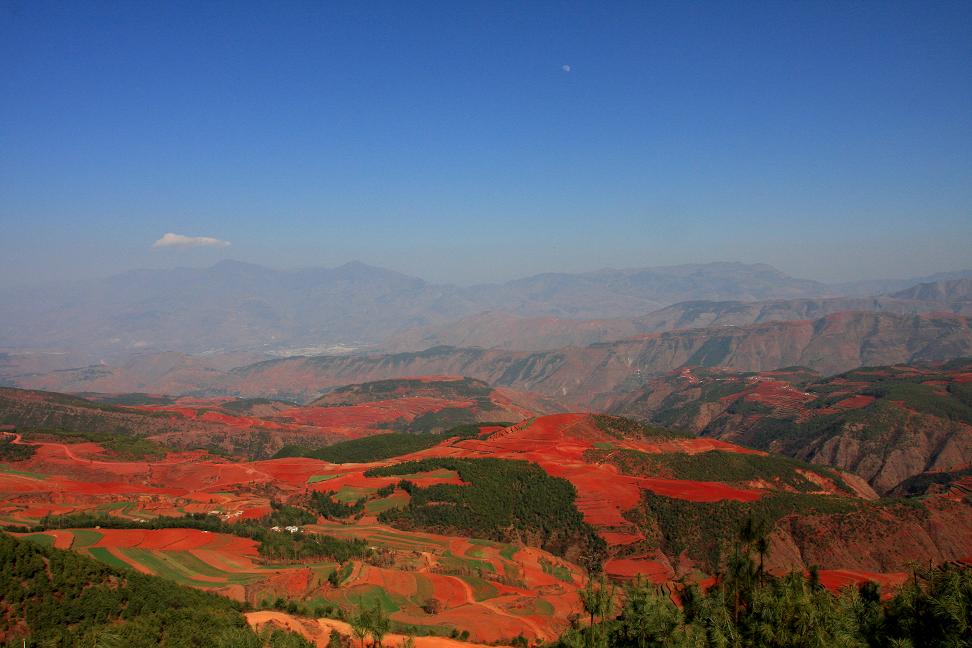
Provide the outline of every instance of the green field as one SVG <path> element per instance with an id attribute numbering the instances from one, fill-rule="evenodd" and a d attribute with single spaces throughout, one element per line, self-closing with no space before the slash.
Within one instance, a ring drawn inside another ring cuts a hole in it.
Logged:
<path id="1" fill-rule="evenodd" d="M 0 472 L 10 474 L 41 480 L 47 479 L 48 475 L 18 470 L 13 468 L 8 465 L 0 463 Z"/>
<path id="2" fill-rule="evenodd" d="M 77 529 L 71 531 L 74 537 L 71 546 L 72 549 L 78 549 L 90 547 L 98 543 L 103 538 L 103 534 L 97 531 L 88 529 Z"/>
<path id="3" fill-rule="evenodd" d="M 314 475 L 309 477 L 307 481 L 308 484 L 312 484 L 331 480 L 345 475 L 347 473 L 335 473 L 337 474 L 321 475 Z"/>
<path id="4" fill-rule="evenodd" d="M 416 593 L 411 600 L 415 605 L 420 607 L 427 601 L 435 597 L 435 591 L 432 582 L 427 578 L 420 574 L 415 574 L 416 586 Z"/>
<path id="5" fill-rule="evenodd" d="M 540 564 L 544 572 L 555 577 L 559 580 L 569 583 L 573 583 L 573 577 L 569 569 L 563 565 L 550 562 L 544 559 L 540 559 Z"/>
<path id="6" fill-rule="evenodd" d="M 123 560 L 112 554 L 108 548 L 101 547 L 89 548 L 87 552 L 91 557 L 113 568 L 127 570 L 132 569 L 132 566 Z"/>
<path id="7" fill-rule="evenodd" d="M 532 616 L 553 616 L 555 611 L 553 605 L 548 601 L 542 598 L 537 597 L 526 601 L 524 605 L 516 610 L 517 614 Z"/>
<path id="8" fill-rule="evenodd" d="M 311 527 L 316 532 L 342 538 L 360 538 L 371 544 L 390 548 L 420 551 L 434 551 L 446 547 L 446 541 L 364 526 L 349 526 L 341 524 L 322 524 Z"/>
<path id="9" fill-rule="evenodd" d="M 376 515 L 393 508 L 399 508 L 407 506 L 410 498 L 407 493 L 397 492 L 385 498 L 374 500 L 367 502 L 364 509 L 366 513 Z"/>
<path id="10" fill-rule="evenodd" d="M 361 585 L 350 588 L 342 588 L 338 591 L 343 601 L 359 609 L 373 608 L 377 603 L 388 614 L 398 612 L 404 606 L 408 605 L 408 601 L 403 597 L 391 594 L 381 587 L 376 585 Z"/>
<path id="11" fill-rule="evenodd" d="M 55 538 L 51 535 L 40 533 L 34 534 L 23 536 L 23 539 L 27 540 L 35 544 L 45 547 L 52 548 L 54 545 Z"/>
<path id="12" fill-rule="evenodd" d="M 250 573 L 226 572 L 203 562 L 189 552 L 183 551 L 158 551 L 135 548 L 126 548 L 119 551 L 132 562 L 143 565 L 157 574 L 179 583 L 201 587 L 212 587 L 227 583 L 236 584 L 245 584 L 261 578 L 260 574 Z M 209 579 L 219 579 L 214 581 Z"/>
<path id="13" fill-rule="evenodd" d="M 484 579 L 474 576 L 459 576 L 460 579 L 469 584 L 472 589 L 474 600 L 478 602 L 497 597 L 499 593 L 495 586 Z"/>
<path id="14" fill-rule="evenodd" d="M 520 547 L 516 545 L 507 545 L 500 551 L 500 555 L 507 560 L 513 561 L 515 554 L 519 551 Z"/>
<path id="15" fill-rule="evenodd" d="M 331 494 L 334 499 L 345 504 L 352 504 L 357 501 L 368 497 L 376 492 L 377 488 L 371 488 L 344 486 L 338 492 Z"/>
<path id="16" fill-rule="evenodd" d="M 440 565 L 447 570 L 456 571 L 467 571 L 495 573 L 496 570 L 493 564 L 487 561 L 470 558 L 457 557 L 448 550 L 439 559 Z"/>

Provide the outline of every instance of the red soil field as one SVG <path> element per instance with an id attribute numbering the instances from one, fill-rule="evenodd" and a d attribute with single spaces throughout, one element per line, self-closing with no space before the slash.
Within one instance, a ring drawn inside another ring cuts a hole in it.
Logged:
<path id="1" fill-rule="evenodd" d="M 804 392 L 785 381 L 760 378 L 755 382 L 754 386 L 746 390 L 741 397 L 746 400 L 759 403 L 774 408 L 798 408 L 807 402 L 814 400 L 815 396 Z M 740 397 L 737 395 L 730 395 L 721 400 L 730 401 Z"/>
<path id="2" fill-rule="evenodd" d="M 56 515 L 68 513 L 76 509 L 72 506 L 55 504 L 39 504 L 23 510 L 22 515 L 28 518 L 40 518 L 46 515 Z"/>
<path id="3" fill-rule="evenodd" d="M 860 394 L 842 400 L 836 403 L 836 408 L 847 409 L 858 409 L 869 405 L 876 400 L 874 396 Z"/>
<path id="4" fill-rule="evenodd" d="M 357 404 L 327 406 L 293 407 L 281 409 L 278 403 L 268 416 L 238 414 L 220 408 L 235 399 L 224 398 L 204 399 L 180 398 L 174 404 L 129 406 L 129 409 L 147 412 L 166 413 L 180 418 L 218 424 L 242 430 L 257 428 L 313 434 L 317 431 L 348 438 L 354 438 L 388 431 L 377 426 L 399 420 L 411 421 L 418 416 L 436 412 L 446 408 L 458 408 L 475 409 L 476 403 L 471 400 L 441 398 L 433 396 L 408 396 L 408 388 L 402 388 L 400 397 Z M 508 410 L 521 413 L 524 418 L 534 413 L 514 403 L 519 394 L 497 393 L 497 402 Z M 422 376 L 411 379 L 424 383 L 450 382 L 462 379 L 446 376 Z M 538 404 L 538 411 L 545 409 Z"/>
<path id="5" fill-rule="evenodd" d="M 536 463 L 551 475 L 564 478 L 572 482 L 578 493 L 577 507 L 584 515 L 585 521 L 597 527 L 631 527 L 621 513 L 638 505 L 643 487 L 670 497 L 709 502 L 727 499 L 750 501 L 760 498 L 759 491 L 735 488 L 723 484 L 642 478 L 620 474 L 612 464 L 592 464 L 584 461 L 584 454 L 600 443 L 652 453 L 667 452 L 701 452 L 714 449 L 733 452 L 757 452 L 725 442 L 699 438 L 650 441 L 641 439 L 618 440 L 599 429 L 588 414 L 571 413 L 551 415 L 537 418 L 532 423 L 524 422 L 496 432 L 487 439 L 468 439 L 440 445 L 414 455 L 418 457 L 449 456 L 525 459 Z"/>
<path id="6" fill-rule="evenodd" d="M 510 555 L 502 556 L 500 551 L 505 545 L 475 543 L 466 538 L 419 532 L 403 532 L 378 524 L 343 525 L 339 523 L 329 523 L 313 528 L 318 532 L 363 539 L 370 544 L 382 544 L 389 535 L 397 542 L 404 538 L 407 553 L 420 557 L 418 565 L 406 570 L 358 564 L 342 587 L 341 599 L 353 601 L 359 594 L 377 586 L 396 596 L 409 598 L 424 592 L 438 600 L 443 609 L 431 618 L 415 606 L 392 613 L 392 619 L 409 624 L 453 625 L 470 630 L 477 639 L 491 641 L 512 637 L 521 632 L 527 637 L 551 639 L 560 634 L 570 613 L 579 611 L 580 602 L 575 591 L 584 583 L 584 576 L 578 567 L 538 549 L 523 546 Z M 493 594 L 477 601 L 477 590 L 461 576 L 440 572 L 445 565 L 463 557 L 492 564 L 495 574 L 511 574 L 517 583 L 490 581 L 489 573 L 483 573 Z M 544 570 L 541 561 L 567 568 L 572 578 L 569 583 Z M 539 596 L 553 613 L 536 615 L 533 606 Z"/>
<path id="7" fill-rule="evenodd" d="M 248 429 L 256 427 L 279 430 L 301 430 L 300 426 L 283 424 L 277 422 L 255 417 L 233 415 L 198 407 L 191 407 L 180 405 L 146 405 L 142 406 L 130 406 L 131 409 L 154 412 L 162 412 L 188 419 L 219 423 L 241 429 Z"/>
<path id="8" fill-rule="evenodd" d="M 665 440 L 651 443 L 642 441 L 627 441 L 615 442 L 615 447 L 633 449 L 648 453 L 674 453 L 697 454 L 714 450 L 742 454 L 765 456 L 766 452 L 741 446 L 713 438 L 697 437 Z"/>
<path id="9" fill-rule="evenodd" d="M 344 637 L 353 638 L 350 624 L 332 619 L 305 620 L 297 618 L 282 612 L 270 611 L 246 612 L 246 618 L 251 627 L 258 630 L 268 626 L 283 628 L 296 632 L 313 643 L 318 648 L 328 647 L 331 628 L 335 629 Z M 443 637 L 419 636 L 412 638 L 415 648 L 490 648 L 495 644 L 480 644 L 460 641 Z M 391 633 L 383 638 L 382 644 L 390 648 L 402 646 L 408 638 L 404 635 Z M 357 647 L 356 639 L 351 643 Z"/>
<path id="10" fill-rule="evenodd" d="M 631 544 L 640 541 L 644 539 L 644 535 L 640 532 L 634 533 L 600 530 L 599 535 L 611 546 L 619 546 Z"/>
<path id="11" fill-rule="evenodd" d="M 8 473 L 0 473 L 0 495 L 19 495 L 29 493 L 39 494 L 44 493 L 57 497 L 68 495 L 133 495 L 138 494 L 171 495 L 181 495 L 186 493 L 185 489 L 171 488 L 162 488 L 125 482 L 93 482 L 77 481 L 58 476 L 45 476 L 38 478 Z M 58 498 L 50 501 L 61 503 Z"/>
<path id="12" fill-rule="evenodd" d="M 664 496 L 703 502 L 726 500 L 751 501 L 760 498 L 761 491 L 714 483 L 621 475 L 614 465 L 589 463 L 583 457 L 598 444 L 650 452 L 703 452 L 707 451 L 754 452 L 729 443 L 710 439 L 617 439 L 601 431 L 587 414 L 548 415 L 495 431 L 487 438 L 449 440 L 437 446 L 393 461 L 441 456 L 523 459 L 535 462 L 550 474 L 570 480 L 579 492 L 577 505 L 587 522 L 599 528 L 609 540 L 628 545 L 642 537 L 621 514 L 639 505 L 643 488 Z M 29 464 L 48 470 L 53 467 L 87 478 L 95 468 L 103 481 L 84 481 L 57 475 L 40 481 L 16 475 L 0 474 L 0 492 L 55 492 L 94 495 L 143 494 L 189 498 L 208 505 L 214 500 L 200 495 L 263 484 L 296 490 L 338 491 L 345 487 L 375 489 L 396 483 L 401 477 L 367 478 L 362 474 L 373 465 L 384 465 L 392 461 L 358 465 L 335 465 L 305 457 L 238 463 L 209 458 L 203 453 L 180 453 L 150 465 L 144 462 L 101 462 L 78 455 L 71 447 L 44 447 Z M 462 484 L 456 476 L 446 478 L 427 476 L 413 479 L 422 487 L 437 483 Z M 246 518 L 258 517 L 268 511 L 264 502 L 243 505 Z M 336 477 L 307 485 L 309 477 L 332 474 Z M 410 398 L 393 401 L 396 407 L 409 404 Z M 409 410 L 395 409 L 396 417 Z M 317 408 L 321 411 L 346 408 Z"/>
<path id="13" fill-rule="evenodd" d="M 410 421 L 419 415 L 436 412 L 446 408 L 471 408 L 476 404 L 472 401 L 451 400 L 429 397 L 405 397 L 357 405 L 334 407 L 307 407 L 281 411 L 278 416 L 289 418 L 295 422 L 318 427 L 355 428 L 369 428 L 380 423 L 389 423 L 399 419 Z"/>
<path id="14" fill-rule="evenodd" d="M 93 546 L 100 547 L 129 548 L 134 547 L 149 549 L 174 551 L 203 549 L 216 550 L 237 556 L 254 558 L 258 556 L 257 543 L 252 539 L 192 529 L 168 529 L 152 530 L 130 529 L 100 529 L 99 532 L 104 536 Z"/>
<path id="15" fill-rule="evenodd" d="M 833 592 L 838 592 L 848 586 L 858 586 L 866 581 L 874 582 L 881 586 L 885 598 L 890 597 L 892 591 L 901 586 L 907 580 L 908 574 L 901 572 L 886 573 L 846 570 L 819 570 L 818 574 L 822 585 Z"/>
<path id="16" fill-rule="evenodd" d="M 622 475 L 613 464 L 592 462 L 588 451 L 627 448 L 649 453 L 756 452 L 713 439 L 616 438 L 600 430 L 588 414 L 560 414 L 541 417 L 506 428 L 492 427 L 476 438 L 454 438 L 412 455 L 374 463 L 337 465 L 304 457 L 250 462 L 231 462 L 199 452 L 170 454 L 163 462 L 103 462 L 101 449 L 93 444 L 39 446 L 34 457 L 17 465 L 23 472 L 52 473 L 41 477 L 0 472 L 0 493 L 7 498 L 30 496 L 52 502 L 19 504 L 18 515 L 39 517 L 75 497 L 91 505 L 139 497 L 139 508 L 175 515 L 185 512 L 242 511 L 242 517 L 253 518 L 267 514 L 269 491 L 278 499 L 312 490 L 335 492 L 343 488 L 374 489 L 398 482 L 402 477 L 368 478 L 363 473 L 372 467 L 427 457 L 489 457 L 532 460 L 550 474 L 569 480 L 577 488 L 579 510 L 613 548 L 645 540 L 643 534 L 621 514 L 639 505 L 644 489 L 663 496 L 701 502 L 758 500 L 765 491 L 720 483 Z M 410 599 L 430 589 L 445 609 L 433 619 L 416 610 L 416 603 L 392 616 L 403 623 L 452 624 L 471 631 L 481 641 L 505 640 L 520 632 L 529 638 L 552 639 L 561 631 L 568 615 L 580 609 L 576 591 L 585 579 L 577 567 L 534 548 L 521 548 L 510 558 L 501 558 L 497 547 L 441 535 L 400 531 L 376 524 L 371 516 L 352 524 L 321 522 L 308 530 L 381 543 L 382 533 L 409 548 L 397 550 L 408 556 L 408 568 L 376 567 L 358 562 L 343 588 L 364 593 L 378 586 L 395 596 Z M 211 566 L 231 573 L 259 571 L 257 545 L 253 540 L 187 529 L 149 531 L 104 529 L 96 547 L 189 551 Z M 637 556 L 607 560 L 605 573 L 621 580 L 641 575 L 659 584 L 672 578 L 671 567 L 640 548 L 628 548 Z M 299 597 L 320 586 L 321 574 L 303 565 L 266 570 L 270 591 L 285 591 Z M 498 574 L 514 573 L 508 581 L 490 583 L 487 598 L 454 571 L 440 574 L 458 558 L 489 562 Z M 820 572 L 823 584 L 834 591 L 846 584 L 874 580 L 890 587 L 900 585 L 902 575 L 834 570 Z M 420 401 L 424 408 L 437 399 L 402 399 L 383 412 L 395 418 L 412 415 L 410 407 Z M 409 479 L 423 486 L 439 483 L 463 484 L 455 475 L 444 477 L 421 476 Z M 320 414 L 314 425 L 322 424 L 331 410 L 355 410 L 351 408 L 313 408 L 305 422 Z M 570 576 L 564 581 L 551 574 L 550 563 L 568 568 Z M 774 385 L 759 394 L 786 394 L 793 392 Z M 330 479 L 308 484 L 310 476 L 335 475 Z M 350 425 L 358 425 L 352 412 L 344 411 Z M 538 595 L 550 606 L 537 611 Z M 63 544 L 70 539 L 55 534 L 56 542 Z"/>
<path id="17" fill-rule="evenodd" d="M 648 440 L 617 440 L 599 430 L 586 414 L 563 414 L 538 418 L 531 425 L 521 424 L 497 431 L 486 439 L 466 439 L 448 442 L 406 458 L 444 456 L 513 458 L 534 461 L 551 474 L 571 480 L 580 494 L 578 505 L 588 522 L 601 527 L 631 527 L 620 514 L 638 504 L 643 487 L 663 495 L 699 501 L 737 500 L 750 501 L 759 497 L 758 492 L 723 485 L 621 475 L 611 464 L 588 464 L 582 457 L 599 442 L 650 452 L 750 451 L 728 443 L 707 439 Z M 97 456 L 93 448 L 83 457 L 74 448 L 53 444 L 39 447 L 38 455 L 28 463 L 49 470 L 53 467 L 86 478 L 95 468 L 103 481 L 85 481 L 59 476 L 37 481 L 17 475 L 0 474 L 0 492 L 59 492 L 81 494 L 146 494 L 186 496 L 193 492 L 220 491 L 243 485 L 269 483 L 302 490 L 311 476 L 334 474 L 340 476 L 311 485 L 314 490 L 337 491 L 343 487 L 376 488 L 396 483 L 399 478 L 365 478 L 362 473 L 372 465 L 335 465 L 307 458 L 294 458 L 243 463 L 233 463 L 206 457 L 203 453 L 176 453 L 159 462 L 103 462 L 88 457 Z M 418 477 L 415 481 L 422 486 L 438 483 L 462 484 L 457 478 Z M 247 517 L 258 516 L 263 509 L 250 507 Z M 166 488 L 162 484 L 179 485 Z"/>
<path id="18" fill-rule="evenodd" d="M 299 598 L 308 592 L 312 590 L 315 580 L 313 572 L 310 568 L 297 566 L 297 567 L 274 573 L 267 579 L 263 582 L 263 586 L 271 588 L 275 591 L 284 593 L 285 596 L 290 597 Z"/>
<path id="19" fill-rule="evenodd" d="M 578 508 L 611 546 L 629 545 L 645 538 L 621 513 L 639 505 L 643 491 L 703 503 L 730 499 L 743 502 L 757 500 L 765 491 L 718 483 L 623 475 L 610 463 L 590 463 L 584 454 L 593 449 L 628 448 L 650 453 L 669 452 L 695 453 L 708 451 L 753 452 L 715 439 L 618 439 L 601 431 L 587 414 L 561 414 L 542 417 L 506 428 L 491 428 L 478 438 L 450 439 L 428 450 L 380 463 L 336 465 L 306 457 L 235 463 L 197 453 L 174 454 L 157 463 L 100 461 L 98 447 L 40 446 L 34 458 L 24 463 L 24 471 L 56 468 L 60 474 L 40 478 L 0 472 L 0 491 L 5 494 L 58 493 L 54 501 L 70 494 L 90 496 L 149 495 L 161 501 L 144 505 L 175 514 L 175 499 L 185 511 L 238 510 L 248 519 L 268 513 L 267 500 L 233 493 L 271 484 L 286 494 L 312 490 L 335 492 L 345 488 L 376 489 L 396 482 L 402 477 L 368 478 L 363 473 L 371 467 L 426 457 L 493 457 L 534 461 L 550 474 L 567 479 L 578 489 Z M 418 574 L 446 608 L 434 621 L 468 629 L 484 641 L 510 638 L 509 627 L 529 637 L 553 638 L 560 629 L 550 618 L 532 612 L 538 590 L 561 621 L 580 608 L 575 589 L 584 581 L 578 570 L 574 583 L 565 583 L 546 571 L 540 561 L 570 564 L 528 547 L 516 552 L 517 577 L 527 588 L 494 582 L 495 597 L 477 602 L 469 584 L 457 576 L 430 571 L 438 559 L 431 555 L 418 572 L 358 565 L 345 586 L 351 589 L 378 586 L 397 596 L 418 596 Z M 104 530 L 97 547 L 192 551 L 209 564 L 229 572 L 255 570 L 256 543 L 250 540 L 191 530 Z M 608 559 L 604 570 L 612 577 L 624 579 L 641 575 L 657 583 L 671 579 L 671 568 L 663 562 L 646 557 Z M 268 572 L 274 587 L 302 597 L 312 586 L 307 568 Z M 406 536 L 444 544 L 454 556 L 482 555 L 483 548 L 465 539 L 410 533 Z M 826 586 L 836 590 L 843 584 L 879 576 L 893 585 L 896 576 L 833 571 L 820 573 Z M 338 525 L 344 533 L 365 538 L 381 525 L 365 526 L 375 518 L 370 517 L 354 526 Z M 425 476 L 412 479 L 423 486 L 439 483 L 462 484 L 456 476 L 439 477 Z M 403 623 L 428 623 L 428 618 L 404 611 L 392 616 Z M 499 575 L 506 572 L 494 549 L 488 548 L 483 559 L 493 563 Z M 330 479 L 308 484 L 310 476 L 335 475 Z M 30 512 L 43 515 L 45 506 L 34 504 Z M 80 479 L 95 474 L 100 475 L 99 482 Z M 405 534 L 390 528 L 387 534 Z M 405 408 L 392 412 L 399 417 Z"/>
<path id="20" fill-rule="evenodd" d="M 246 508 L 242 510 L 241 519 L 258 519 L 267 516 L 272 512 L 272 508 L 269 505 L 264 507 L 260 507 Z"/>
<path id="21" fill-rule="evenodd" d="M 74 539 L 74 536 L 72 532 L 67 530 L 53 530 L 48 532 L 48 535 L 54 536 L 54 547 L 60 549 L 70 549 Z"/>
<path id="22" fill-rule="evenodd" d="M 52 490 L 50 485 L 41 480 L 15 474 L 5 473 L 0 473 L 0 495 L 11 495 L 15 496 L 28 493 L 46 493 Z"/>
<path id="23" fill-rule="evenodd" d="M 482 437 L 487 437 L 505 428 L 496 424 L 492 426 L 481 426 L 479 436 Z"/>
<path id="24" fill-rule="evenodd" d="M 647 559 L 611 559 L 605 563 L 604 570 L 606 574 L 612 577 L 624 579 L 633 579 L 640 576 L 657 584 L 661 584 L 667 581 L 674 575 L 669 567 L 659 562 Z"/>

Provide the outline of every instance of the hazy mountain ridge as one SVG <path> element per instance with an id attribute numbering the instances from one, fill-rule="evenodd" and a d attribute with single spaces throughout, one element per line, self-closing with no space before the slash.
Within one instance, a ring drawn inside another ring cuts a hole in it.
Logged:
<path id="1" fill-rule="evenodd" d="M 622 341 L 533 353 L 514 351 L 443 347 L 412 353 L 300 357 L 270 360 L 223 371 L 212 370 L 183 377 L 176 368 L 164 374 L 164 389 L 148 380 L 121 390 L 126 378 L 124 370 L 100 365 L 90 377 L 87 368 L 39 375 L 1 376 L 19 386 L 66 391 L 138 391 L 276 397 L 305 401 L 335 386 L 419 375 L 449 375 L 473 377 L 491 384 L 536 393 L 573 408 L 596 408 L 626 392 L 640 388 L 649 378 L 686 366 L 724 367 L 749 371 L 764 371 L 801 364 L 828 375 L 866 365 L 883 365 L 926 360 L 941 360 L 972 355 L 972 318 L 950 314 L 896 315 L 885 313 L 844 312 L 813 320 L 763 323 L 739 327 L 718 327 L 662 332 Z"/>
<path id="2" fill-rule="evenodd" d="M 846 297 L 757 301 L 700 301 L 680 302 L 638 317 L 589 320 L 570 320 L 550 316 L 529 318 L 502 311 L 491 311 L 467 317 L 449 324 L 412 329 L 393 337 L 383 346 L 392 351 L 419 350 L 441 345 L 535 351 L 621 340 L 644 334 L 674 330 L 723 326 L 745 326 L 764 322 L 814 319 L 840 312 L 855 311 L 880 312 L 904 315 L 932 312 L 972 315 L 972 279 L 961 279 L 918 285 L 895 294 L 860 298 Z"/>
<path id="3" fill-rule="evenodd" d="M 135 270 L 101 280 L 81 281 L 0 291 L 7 315 L 0 321 L 0 346 L 66 350 L 81 349 L 93 354 L 116 354 L 137 351 L 282 351 L 324 345 L 370 346 L 409 329 L 446 324 L 485 310 L 505 310 L 516 316 L 551 316 L 574 319 L 634 318 L 677 302 L 704 300 L 735 301 L 826 297 L 839 294 L 843 288 L 791 277 L 765 264 L 717 263 L 620 270 L 609 269 L 580 274 L 548 273 L 507 282 L 466 287 L 433 284 L 403 274 L 354 262 L 339 267 L 284 271 L 233 261 L 223 261 L 207 269 Z"/>
<path id="4" fill-rule="evenodd" d="M 890 297 L 902 299 L 927 300 L 943 300 L 972 301 L 972 279 L 966 278 L 960 278 L 919 284 L 893 294 Z"/>
<path id="5" fill-rule="evenodd" d="M 953 271 L 936 273 L 922 277 L 886 279 L 862 280 L 832 284 L 831 288 L 839 294 L 845 296 L 861 296 L 892 293 L 906 289 L 918 284 L 929 283 L 934 283 L 956 279 L 965 279 L 972 278 L 972 269 L 965 269 Z"/>
<path id="6" fill-rule="evenodd" d="M 429 286 L 423 280 L 354 262 L 337 268 L 285 272 L 226 260 L 210 268 L 130 272 L 103 280 L 58 285 L 3 294 L 4 302 L 15 306 L 0 325 L 0 340 L 7 346 L 82 348 L 92 351 L 173 350 L 197 353 L 212 350 L 258 350 L 336 342 L 359 342 L 378 338 L 404 324 L 413 326 L 443 319 L 455 319 L 466 313 L 461 301 L 450 297 L 455 289 Z"/>

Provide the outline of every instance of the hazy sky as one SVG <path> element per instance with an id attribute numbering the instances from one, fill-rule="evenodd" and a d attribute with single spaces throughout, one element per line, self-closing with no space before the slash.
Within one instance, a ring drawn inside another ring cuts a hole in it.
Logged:
<path id="1" fill-rule="evenodd" d="M 108 274 L 129 268 L 208 264 L 230 257 L 280 267 L 336 265 L 354 258 L 443 282 L 499 280 L 536 272 L 721 260 L 764 261 L 797 275 L 826 280 L 917 275 L 972 266 L 972 2 L 457 2 L 428 3 L 58 2 L 0 0 L 0 284 Z"/>

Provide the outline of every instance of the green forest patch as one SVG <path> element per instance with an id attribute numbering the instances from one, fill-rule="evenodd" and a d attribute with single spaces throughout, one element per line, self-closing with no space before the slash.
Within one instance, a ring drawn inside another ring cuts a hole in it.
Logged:
<path id="1" fill-rule="evenodd" d="M 605 543 L 583 519 L 576 507 L 576 489 L 566 480 L 550 476 L 537 465 L 523 461 L 492 459 L 464 459 L 438 458 L 414 461 L 367 470 L 365 475 L 371 477 L 401 476 L 445 469 L 456 471 L 465 485 L 436 484 L 423 488 L 406 481 L 401 486 L 412 495 L 409 504 L 405 508 L 388 510 L 378 517 L 381 521 L 406 529 L 420 529 L 446 534 L 483 538 L 500 542 L 509 542 L 524 532 L 535 534 L 542 549 L 562 555 L 570 548 L 584 547 L 594 563 L 599 563 L 606 549 Z"/>
<path id="2" fill-rule="evenodd" d="M 401 479 L 407 480 L 428 479 L 453 480 L 459 479 L 458 471 L 447 469 L 441 469 L 437 470 L 433 470 L 400 475 Z"/>

